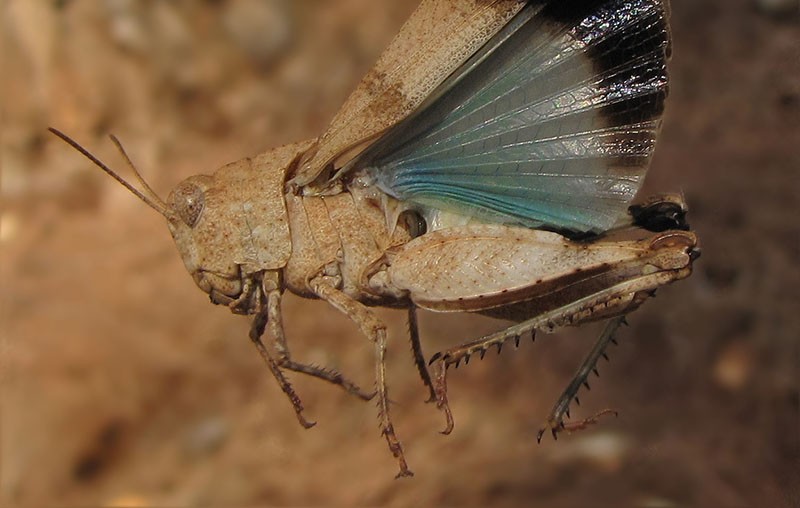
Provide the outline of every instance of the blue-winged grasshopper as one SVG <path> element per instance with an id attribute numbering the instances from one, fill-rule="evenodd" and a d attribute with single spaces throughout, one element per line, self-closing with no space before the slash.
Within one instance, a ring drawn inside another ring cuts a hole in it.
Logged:
<path id="1" fill-rule="evenodd" d="M 59 131 L 54 131 L 164 216 L 188 271 L 212 302 L 253 317 L 250 337 L 293 405 L 300 423 L 309 428 L 301 402 L 284 376 L 285 371 L 302 372 L 331 382 L 364 400 L 377 397 L 382 435 L 399 463 L 399 476 L 411 475 L 391 422 L 385 367 L 387 329 L 369 307 L 382 306 L 408 308 L 414 359 L 431 398 L 447 417 L 446 434 L 454 426 L 446 398 L 447 367 L 527 333 L 602 319 L 610 322 L 544 426 L 555 432 L 564 426 L 563 415 L 621 320 L 663 285 L 687 277 L 700 250 L 685 221 L 685 206 L 678 196 L 657 196 L 628 209 L 651 160 L 667 90 L 666 63 L 670 49 L 667 6 L 660 0 L 424 0 L 320 137 L 268 151 L 181 182 L 164 202 L 133 169 L 142 189 L 136 189 Z M 281 318 L 281 298 L 285 291 L 327 302 L 354 321 L 375 347 L 376 392 L 365 391 L 334 370 L 304 364 L 291 357 Z M 432 356 L 433 376 L 428 374 L 416 327 L 416 308 L 442 312 L 473 312 L 514 321 L 512 327 Z"/>

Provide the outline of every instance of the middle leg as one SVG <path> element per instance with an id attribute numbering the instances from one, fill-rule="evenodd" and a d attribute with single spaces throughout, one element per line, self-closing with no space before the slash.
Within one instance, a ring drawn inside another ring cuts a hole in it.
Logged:
<path id="1" fill-rule="evenodd" d="M 374 315 L 370 309 L 337 289 L 323 277 L 311 280 L 309 285 L 316 295 L 350 318 L 373 343 L 375 347 L 375 360 L 377 392 L 377 400 L 381 430 L 393 455 L 398 461 L 400 470 L 396 477 L 413 476 L 413 472 L 407 466 L 401 444 L 396 436 L 390 416 L 385 364 L 386 348 L 386 326 Z"/>

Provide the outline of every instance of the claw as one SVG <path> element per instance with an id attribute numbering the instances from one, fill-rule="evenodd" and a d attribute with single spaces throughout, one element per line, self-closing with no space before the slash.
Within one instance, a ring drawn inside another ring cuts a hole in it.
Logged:
<path id="1" fill-rule="evenodd" d="M 361 398 L 365 401 L 370 401 L 378 394 L 377 390 L 367 393 L 361 393 L 355 394 L 360 398 Z"/>
<path id="2" fill-rule="evenodd" d="M 313 421 L 309 421 L 305 419 L 305 418 L 299 410 L 297 413 L 296 411 L 296 416 L 299 422 L 304 429 L 309 429 L 315 426 L 317 422 Z"/>
<path id="3" fill-rule="evenodd" d="M 449 435 L 452 431 L 454 427 L 454 420 L 445 395 L 444 400 L 440 400 L 437 406 L 440 410 L 444 411 L 446 420 L 446 425 L 444 429 L 440 433 L 444 435 Z"/>
<path id="4" fill-rule="evenodd" d="M 557 441 L 558 430 L 563 424 L 552 419 L 548 419 L 540 428 L 537 433 L 537 444 L 541 443 L 542 438 L 547 430 L 550 430 L 554 441 Z"/>
<path id="5" fill-rule="evenodd" d="M 572 422 L 568 424 L 562 424 L 562 429 L 569 433 L 578 432 L 576 431 L 584 430 L 590 426 L 599 423 L 600 417 L 611 414 L 618 418 L 618 411 L 611 409 L 604 409 L 589 417 L 577 422 Z"/>
<path id="6" fill-rule="evenodd" d="M 395 477 L 395 479 L 399 479 L 405 477 L 409 477 L 409 478 L 414 476 L 414 473 L 410 470 L 406 468 L 400 470 Z"/>
<path id="7" fill-rule="evenodd" d="M 595 414 L 580 421 L 567 423 L 562 420 L 549 419 L 539 430 L 537 434 L 537 443 L 541 443 L 541 440 L 545 432 L 549 429 L 555 441 L 557 441 L 559 432 L 563 431 L 571 433 L 586 429 L 591 425 L 599 424 L 599 419 L 605 415 L 612 414 L 616 417 L 619 413 L 615 410 L 609 409 L 605 409 Z"/>
<path id="8" fill-rule="evenodd" d="M 446 415 L 446 420 L 447 418 L 446 427 L 442 430 L 438 432 L 443 435 L 449 435 L 452 431 L 454 427 L 454 422 L 452 421 L 452 417 L 450 416 L 449 409 Z"/>
<path id="9" fill-rule="evenodd" d="M 446 427 L 439 433 L 446 435 L 450 434 L 454 427 L 454 422 L 447 398 L 447 386 L 446 381 L 447 365 L 442 361 L 439 365 L 438 372 L 433 380 L 434 391 L 436 398 L 437 408 L 445 413 L 446 423 Z"/>

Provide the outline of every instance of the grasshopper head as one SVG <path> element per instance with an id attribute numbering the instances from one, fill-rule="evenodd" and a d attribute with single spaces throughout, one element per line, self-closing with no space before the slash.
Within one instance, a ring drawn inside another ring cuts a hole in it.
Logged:
<path id="1" fill-rule="evenodd" d="M 262 154 L 252 159 L 246 158 L 219 168 L 212 176 L 200 175 L 190 177 L 178 184 L 166 201 L 164 214 L 168 221 L 168 225 L 186 267 L 199 287 L 211 297 L 213 303 L 230 304 L 236 301 L 236 311 L 248 313 L 255 310 L 246 304 L 242 307 L 242 297 L 252 297 L 251 291 L 258 289 L 252 283 L 261 281 L 265 272 L 279 270 L 285 267 L 291 253 L 291 241 L 283 192 L 284 163 L 272 154 Z"/>
<path id="2" fill-rule="evenodd" d="M 250 292 L 259 289 L 249 282 L 260 281 L 265 270 L 276 270 L 284 267 L 291 249 L 285 205 L 282 199 L 282 186 L 275 183 L 282 180 L 281 174 L 266 175 L 254 172 L 251 159 L 244 159 L 221 168 L 213 176 L 205 175 L 192 176 L 181 182 L 164 202 L 142 178 L 115 137 L 110 137 L 133 171 L 142 189 L 137 189 L 65 134 L 51 128 L 52 132 L 88 158 L 152 208 L 164 216 L 185 266 L 198 286 L 217 304 L 236 304 L 235 311 L 248 313 L 254 311 L 241 297 L 252 296 Z"/>
<path id="3" fill-rule="evenodd" d="M 239 297 L 242 292 L 242 274 L 239 263 L 236 262 L 240 250 L 236 244 L 239 235 L 230 229 L 236 222 L 234 217 L 229 216 L 232 210 L 223 203 L 224 198 L 212 176 L 198 175 L 188 178 L 180 183 L 170 194 L 165 204 L 164 216 L 167 220 L 168 226 L 186 268 L 199 288 L 208 293 L 213 303 L 227 304 Z"/>

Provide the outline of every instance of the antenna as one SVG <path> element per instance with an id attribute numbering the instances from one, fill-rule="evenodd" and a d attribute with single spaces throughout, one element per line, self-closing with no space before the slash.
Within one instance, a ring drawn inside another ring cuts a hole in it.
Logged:
<path id="1" fill-rule="evenodd" d="M 109 135 L 112 141 L 123 156 L 127 163 L 134 173 L 138 181 L 144 188 L 146 194 L 140 191 L 134 187 L 78 143 L 68 136 L 55 128 L 49 127 L 48 130 L 78 151 L 140 199 L 167 219 L 170 217 L 167 206 L 145 181 L 133 164 L 118 139 L 114 135 Z"/>

